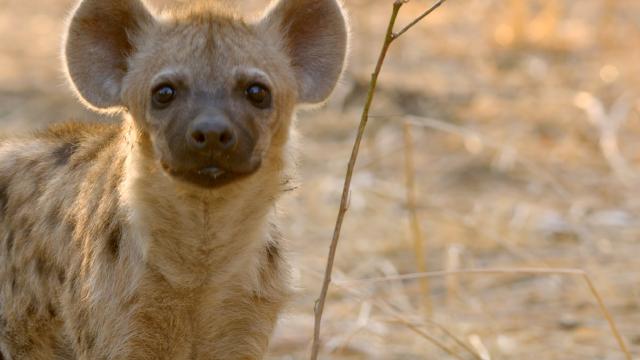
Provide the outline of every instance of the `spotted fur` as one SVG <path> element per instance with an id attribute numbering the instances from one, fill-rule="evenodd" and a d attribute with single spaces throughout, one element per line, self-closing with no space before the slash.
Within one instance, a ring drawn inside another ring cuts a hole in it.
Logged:
<path id="1" fill-rule="evenodd" d="M 206 4 L 158 16 L 139 0 L 81 0 L 70 23 L 65 52 L 70 78 L 82 101 L 96 110 L 123 112 L 122 122 L 109 124 L 65 122 L 33 135 L 0 139 L 0 359 L 260 359 L 264 355 L 277 317 L 290 294 L 288 268 L 273 206 L 289 177 L 291 124 L 296 105 L 321 102 L 328 97 L 342 70 L 346 48 L 346 23 L 337 0 L 281 0 L 270 7 L 262 18 L 246 20 L 229 10 Z M 205 188 L 172 177 L 159 163 L 164 160 L 178 167 L 186 161 L 181 153 L 179 126 L 194 109 L 186 104 L 163 118 L 149 110 L 149 85 L 158 72 L 177 68 L 202 90 L 196 95 L 209 107 L 224 108 L 234 114 L 248 114 L 241 119 L 261 164 L 254 173 L 220 186 Z M 252 110 L 223 91 L 234 76 L 254 76 L 242 66 L 257 68 L 271 78 L 274 96 L 273 109 L 268 112 Z"/>

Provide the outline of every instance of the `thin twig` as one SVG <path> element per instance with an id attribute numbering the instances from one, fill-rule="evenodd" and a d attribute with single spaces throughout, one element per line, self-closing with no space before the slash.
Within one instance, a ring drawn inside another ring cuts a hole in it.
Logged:
<path id="1" fill-rule="evenodd" d="M 413 155 L 414 150 L 412 132 L 412 125 L 406 121 L 404 124 L 405 160 L 406 202 L 409 215 L 409 221 L 410 231 L 413 238 L 414 252 L 416 264 L 418 272 L 427 272 L 425 255 L 426 247 L 422 229 L 418 218 L 416 200 L 415 171 L 415 167 Z M 422 295 L 423 307 L 426 314 L 430 317 L 432 309 L 430 290 L 430 285 L 427 277 L 420 280 L 420 288 Z"/>
<path id="2" fill-rule="evenodd" d="M 324 278 L 320 295 L 315 304 L 314 311 L 314 334 L 310 359 L 315 360 L 318 358 L 320 343 L 320 333 L 322 317 L 332 273 L 334 261 L 343 221 L 348 208 L 351 184 L 353 173 L 364 133 L 369 117 L 369 113 L 374 97 L 379 76 L 389 49 L 393 41 L 397 39 L 408 30 L 443 4 L 445 0 L 440 0 L 433 6 L 397 33 L 393 32 L 400 9 L 408 0 L 396 0 L 393 4 L 393 9 L 386 32 L 383 45 L 374 71 L 372 74 L 366 101 L 363 110 L 358 130 L 350 158 L 347 168 L 339 210 L 329 251 Z"/>
<path id="3" fill-rule="evenodd" d="M 582 277 L 596 301 L 610 328 L 612 334 L 615 338 L 618 344 L 620 349 L 625 355 L 626 360 L 633 360 L 621 334 L 618 329 L 613 317 L 606 306 L 603 299 L 588 275 L 584 270 L 578 269 L 567 269 L 561 268 L 557 269 L 539 268 L 522 268 L 516 269 L 494 268 L 492 269 L 464 269 L 452 271 L 440 271 L 399 275 L 347 281 L 341 281 L 341 285 L 352 284 L 368 284 L 380 282 L 406 280 L 410 280 L 448 276 L 494 274 L 521 274 L 538 275 L 542 274 L 547 275 L 563 275 L 578 276 Z"/>
<path id="4" fill-rule="evenodd" d="M 398 38 L 405 33 L 422 20 L 446 2 L 446 0 L 439 0 L 438 2 L 433 5 L 433 6 L 423 13 L 410 23 L 406 26 L 396 33 L 393 34 L 393 38 L 396 39 Z"/>
<path id="5" fill-rule="evenodd" d="M 310 359 L 315 360 L 318 358 L 320 343 L 320 331 L 323 312 L 328 290 L 331 280 L 331 276 L 342 225 L 346 213 L 348 209 L 351 181 L 360 146 L 368 120 L 370 110 L 374 97 L 378 79 L 380 73 L 390 46 L 394 39 L 393 30 L 400 10 L 405 1 L 396 0 L 393 5 L 393 10 L 390 19 L 381 51 L 374 71 L 371 79 L 366 102 L 364 106 L 357 134 L 350 159 L 348 165 L 344 183 L 340 206 L 329 251 L 324 278 L 320 295 L 316 302 L 314 310 L 314 334 Z"/>

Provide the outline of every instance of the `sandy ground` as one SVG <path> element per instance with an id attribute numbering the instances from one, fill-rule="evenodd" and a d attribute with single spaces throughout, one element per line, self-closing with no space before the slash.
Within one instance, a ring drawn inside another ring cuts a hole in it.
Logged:
<path id="1" fill-rule="evenodd" d="M 640 2 L 633 0 L 452 0 L 395 44 L 385 67 L 354 181 L 350 210 L 345 223 L 323 329 L 323 359 L 474 359 L 474 353 L 484 359 L 624 359 L 591 293 L 580 277 L 560 275 L 487 274 L 432 278 L 426 297 L 420 281 L 355 281 L 417 272 L 416 254 L 425 254 L 428 271 L 473 268 L 573 268 L 587 271 L 604 300 L 634 357 L 640 357 L 640 186 Z M 342 180 L 367 85 L 391 7 L 391 0 L 344 0 L 351 17 L 353 38 L 349 69 L 331 101 L 322 109 L 301 113 L 297 124 L 301 134 L 298 186 L 280 204 L 300 290 L 282 320 L 272 344 L 271 359 L 302 359 L 307 357 L 313 322 L 313 310 L 339 200 Z M 58 51 L 66 14 L 72 5 L 70 0 L 0 0 L 0 124 L 4 133 L 23 131 L 68 118 L 99 119 L 76 102 L 62 75 Z M 413 120 L 418 218 L 428 248 L 416 251 L 409 230 L 405 191 L 403 122 Z M 406 5 L 398 22 L 406 23 L 429 6 L 429 2 L 416 0 Z M 259 10 L 266 0 L 234 2 L 245 11 Z"/>

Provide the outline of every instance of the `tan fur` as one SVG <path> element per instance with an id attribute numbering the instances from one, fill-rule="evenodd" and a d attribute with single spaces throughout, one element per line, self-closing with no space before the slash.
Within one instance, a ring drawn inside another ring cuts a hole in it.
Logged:
<path id="1" fill-rule="evenodd" d="M 211 6 L 200 6 L 157 16 L 138 0 L 85 0 L 80 3 L 70 24 L 65 53 L 71 80 L 84 102 L 99 110 L 125 109 L 121 124 L 60 124 L 32 136 L 0 140 L 0 359 L 262 359 L 276 320 L 290 293 L 288 267 L 283 255 L 283 243 L 276 224 L 275 202 L 287 183 L 292 154 L 288 146 L 296 104 L 322 102 L 331 92 L 342 70 L 346 48 L 346 24 L 336 0 L 281 0 L 262 18 L 249 22 L 230 11 Z M 170 135 L 181 122 L 191 122 L 190 111 L 223 109 L 229 113 L 250 115 L 255 147 L 248 156 L 261 160 L 258 171 L 219 187 L 205 188 L 174 178 L 162 169 L 161 162 L 180 167 L 181 156 Z M 169 112 L 150 111 L 150 86 L 158 76 L 178 77 L 189 84 L 192 95 Z M 272 110 L 254 110 L 234 95 L 234 83 L 256 78 L 268 80 L 273 94 Z"/>

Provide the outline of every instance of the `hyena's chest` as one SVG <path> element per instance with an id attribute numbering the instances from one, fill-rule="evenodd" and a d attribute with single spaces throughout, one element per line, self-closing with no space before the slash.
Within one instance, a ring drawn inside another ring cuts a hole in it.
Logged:
<path id="1" fill-rule="evenodd" d="M 119 330 L 127 340 L 126 349 L 144 348 L 150 354 L 154 354 L 159 359 L 193 360 L 206 359 L 227 359 L 231 349 L 239 354 L 258 354 L 264 350 L 275 321 L 276 313 L 281 307 L 274 304 L 265 307 L 261 300 L 231 284 L 220 284 L 216 287 L 188 291 L 182 290 L 178 292 L 164 283 L 160 286 L 156 283 L 141 290 L 138 296 L 139 300 L 133 311 L 121 314 L 123 322 L 127 324 L 126 329 Z M 120 354 L 128 358 L 135 358 L 128 350 Z"/>

